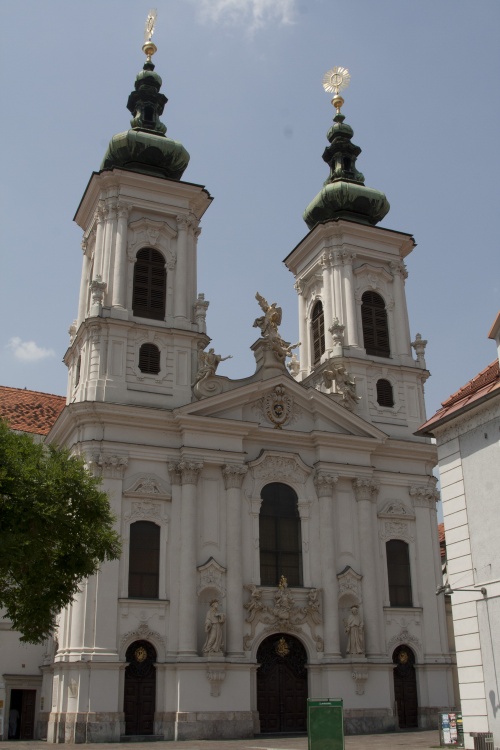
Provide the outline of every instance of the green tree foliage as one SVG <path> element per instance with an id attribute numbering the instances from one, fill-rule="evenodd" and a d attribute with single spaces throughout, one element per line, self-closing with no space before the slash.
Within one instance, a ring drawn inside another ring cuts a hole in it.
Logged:
<path id="1" fill-rule="evenodd" d="M 103 561 L 117 559 L 120 553 L 120 537 L 113 529 L 113 517 L 106 494 L 99 489 L 100 480 L 93 477 L 86 469 L 81 459 L 70 455 L 68 450 L 35 443 L 29 435 L 12 433 L 6 423 L 0 421 L 0 606 L 5 608 L 7 617 L 21 634 L 21 641 L 40 643 L 53 631 L 58 612 L 72 601 L 82 580 L 97 572 Z"/>

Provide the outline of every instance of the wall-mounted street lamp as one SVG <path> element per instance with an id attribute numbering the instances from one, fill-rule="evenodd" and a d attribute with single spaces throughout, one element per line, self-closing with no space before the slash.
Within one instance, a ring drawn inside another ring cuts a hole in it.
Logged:
<path id="1" fill-rule="evenodd" d="M 480 592 L 484 598 L 487 594 L 487 590 L 485 587 L 477 588 L 472 588 L 464 587 L 452 588 L 449 583 L 447 583 L 437 587 L 436 592 L 436 597 L 442 593 L 446 595 L 450 595 L 456 592 L 468 591 L 473 592 Z"/>

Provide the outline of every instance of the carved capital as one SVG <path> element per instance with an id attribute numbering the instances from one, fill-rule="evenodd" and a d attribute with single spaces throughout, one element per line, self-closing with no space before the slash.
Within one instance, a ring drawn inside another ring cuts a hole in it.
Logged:
<path id="1" fill-rule="evenodd" d="M 355 497 L 357 501 L 367 500 L 370 501 L 375 501 L 380 487 L 379 483 L 371 479 L 356 478 L 352 480 Z"/>
<path id="2" fill-rule="evenodd" d="M 105 213 L 107 220 L 112 220 L 117 217 L 116 216 L 117 203 L 116 200 L 112 200 L 106 205 L 105 209 Z"/>
<path id="3" fill-rule="evenodd" d="M 244 478 L 248 471 L 248 466 L 232 465 L 227 464 L 222 467 L 222 472 L 226 490 L 233 488 L 241 488 Z"/>
<path id="4" fill-rule="evenodd" d="M 410 497 L 412 497 L 414 506 L 419 507 L 428 507 L 432 508 L 439 501 L 440 495 L 435 487 L 427 485 L 423 486 L 413 485 L 409 487 Z"/>
<path id="5" fill-rule="evenodd" d="M 190 223 L 189 217 L 184 215 L 179 215 L 176 217 L 177 225 L 179 230 L 187 230 L 188 227 Z"/>
<path id="6" fill-rule="evenodd" d="M 172 486 L 180 486 L 182 483 L 181 472 L 179 468 L 179 464 L 174 462 L 170 462 L 167 466 Z"/>
<path id="7" fill-rule="evenodd" d="M 203 468 L 203 462 L 187 461 L 181 461 L 178 465 L 178 470 L 180 471 L 182 479 L 182 485 L 197 485 L 200 473 Z"/>
<path id="8" fill-rule="evenodd" d="M 339 478 L 337 474 L 326 474 L 323 472 L 318 472 L 315 476 L 313 481 L 318 495 L 318 497 L 331 497 L 333 493 L 334 488 Z"/>
<path id="9" fill-rule="evenodd" d="M 116 478 L 121 478 L 128 465 L 128 457 L 113 454 L 99 453 L 94 453 L 89 457 L 88 462 L 89 466 L 94 470 L 94 473 L 107 477 Z"/>
<path id="10" fill-rule="evenodd" d="M 129 204 L 120 201 L 120 202 L 117 203 L 117 210 L 119 218 L 128 218 L 129 212 L 130 212 L 130 208 Z"/>
<path id="11" fill-rule="evenodd" d="M 100 200 L 97 207 L 96 211 L 95 218 L 97 224 L 103 223 L 105 215 L 105 206 L 104 201 Z"/>
<path id="12" fill-rule="evenodd" d="M 301 296 L 304 294 L 305 286 L 304 282 L 300 280 L 299 280 L 295 282 L 294 287 L 297 292 L 298 295 Z"/>

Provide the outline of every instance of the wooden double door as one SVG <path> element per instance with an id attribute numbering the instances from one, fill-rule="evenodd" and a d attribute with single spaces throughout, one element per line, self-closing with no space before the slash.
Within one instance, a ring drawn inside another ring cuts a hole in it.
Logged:
<path id="1" fill-rule="evenodd" d="M 405 645 L 401 645 L 393 652 L 394 674 L 394 687 L 395 699 L 397 707 L 399 729 L 408 729 L 418 727 L 418 708 L 417 687 L 415 667 L 415 659 L 413 651 Z"/>
<path id="2" fill-rule="evenodd" d="M 268 637 L 260 646 L 257 653 L 257 661 L 260 666 L 257 672 L 257 705 L 262 733 L 290 733 L 307 731 L 307 654 L 299 640 L 288 634 L 280 633 Z"/>
<path id="3" fill-rule="evenodd" d="M 148 641 L 135 641 L 127 650 L 126 659 L 129 663 L 125 671 L 124 711 L 125 715 L 125 735 L 154 735 L 154 720 L 156 700 L 156 672 L 155 668 L 156 652 L 153 646 Z"/>

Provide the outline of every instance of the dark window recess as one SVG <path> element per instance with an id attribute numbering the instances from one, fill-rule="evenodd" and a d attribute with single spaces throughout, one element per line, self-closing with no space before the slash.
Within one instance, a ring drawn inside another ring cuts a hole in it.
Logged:
<path id="1" fill-rule="evenodd" d="M 375 292 L 371 291 L 366 291 L 362 297 L 362 305 L 361 309 L 364 344 L 367 354 L 384 357 L 390 357 L 390 347 L 387 314 L 383 298 Z"/>
<path id="2" fill-rule="evenodd" d="M 322 303 L 318 300 L 313 309 L 311 324 L 312 339 L 313 353 L 313 364 L 317 364 L 320 360 L 322 355 L 325 351 L 324 313 Z"/>
<path id="3" fill-rule="evenodd" d="M 163 320 L 165 316 L 166 288 L 166 278 L 165 261 L 161 253 L 151 248 L 144 248 L 138 251 L 134 271 L 133 294 L 133 314 L 140 317 Z"/>
<path id="4" fill-rule="evenodd" d="M 391 384 L 388 380 L 384 379 L 379 379 L 376 384 L 377 394 L 377 401 L 379 405 L 386 407 L 393 407 L 394 405 L 393 389 Z"/>
<path id="5" fill-rule="evenodd" d="M 386 549 L 388 576 L 390 607 L 412 607 L 412 596 L 409 551 L 408 544 L 400 540 L 389 540 L 386 544 Z"/>
<path id="6" fill-rule="evenodd" d="M 160 352 L 157 346 L 151 343 L 145 343 L 140 347 L 139 356 L 139 368 L 142 373 L 151 374 L 158 374 L 160 371 Z"/>
<path id="7" fill-rule="evenodd" d="M 302 576 L 301 531 L 296 492 L 287 485 L 280 483 L 270 483 L 264 487 L 261 494 L 262 502 L 259 519 L 260 549 L 260 563 L 261 585 L 277 586 L 282 575 L 286 577 L 289 586 L 302 586 Z"/>
<path id="8" fill-rule="evenodd" d="M 128 597 L 133 598 L 143 598 L 154 599 L 159 597 L 159 565 L 160 543 L 160 527 L 153 522 L 139 521 L 130 525 L 129 568 L 129 582 Z"/>
<path id="9" fill-rule="evenodd" d="M 75 379 L 75 387 L 79 385 L 81 372 L 81 354 L 78 358 L 76 366 Z"/>

